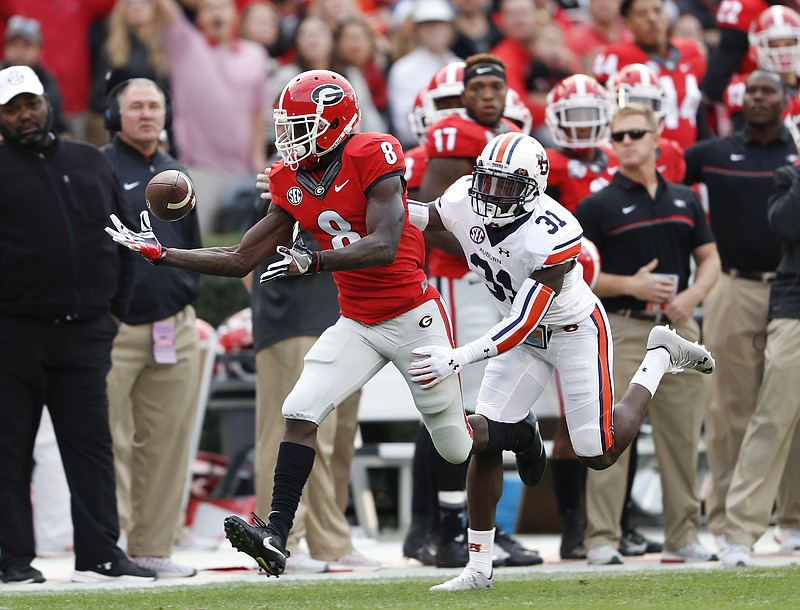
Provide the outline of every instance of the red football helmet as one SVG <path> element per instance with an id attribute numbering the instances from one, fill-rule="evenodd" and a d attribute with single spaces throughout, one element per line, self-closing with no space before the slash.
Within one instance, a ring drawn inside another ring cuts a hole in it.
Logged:
<path id="1" fill-rule="evenodd" d="M 658 121 L 662 121 L 666 114 L 667 107 L 665 94 L 654 71 L 643 63 L 626 65 L 610 79 L 607 85 L 611 101 L 612 112 L 631 103 L 641 103 L 652 107 Z"/>
<path id="2" fill-rule="evenodd" d="M 507 88 L 505 107 L 503 116 L 507 119 L 513 122 L 521 129 L 523 133 L 530 134 L 533 124 L 533 120 L 531 112 L 518 93 L 512 88 Z"/>
<path id="3" fill-rule="evenodd" d="M 583 236 L 582 241 L 582 247 L 581 252 L 578 257 L 578 261 L 581 265 L 583 270 L 583 276 L 584 280 L 592 290 L 595 287 L 601 270 L 601 261 L 599 252 L 595 244 Z"/>
<path id="4" fill-rule="evenodd" d="M 785 6 L 779 5 L 773 5 L 763 11 L 751 25 L 749 33 L 749 45 L 755 50 L 757 65 L 762 69 L 779 73 L 791 73 L 796 72 L 800 66 L 800 15 L 795 11 Z"/>
<path id="5" fill-rule="evenodd" d="M 223 353 L 218 356 L 218 362 L 222 364 L 222 371 L 217 374 L 224 378 L 231 378 L 249 381 L 254 381 L 256 377 L 253 350 L 252 311 L 249 307 L 231 315 L 223 321 L 217 329 L 218 341 Z"/>
<path id="6" fill-rule="evenodd" d="M 320 157 L 334 149 L 351 133 L 360 120 L 360 110 L 355 92 L 351 84 L 340 74 L 326 70 L 310 70 L 302 73 L 290 81 L 283 89 L 273 113 L 276 135 L 276 147 L 286 165 L 296 169 L 300 162 L 306 159 L 310 166 L 316 164 Z"/>
<path id="7" fill-rule="evenodd" d="M 445 65 L 436 72 L 429 84 L 423 101 L 425 108 L 426 115 L 431 125 L 451 114 L 459 114 L 466 117 L 466 111 L 461 100 L 461 95 L 464 90 L 464 74 L 465 62 L 457 61 Z"/>
<path id="8" fill-rule="evenodd" d="M 594 78 L 581 74 L 576 74 L 561 80 L 547 95 L 546 122 L 551 131 L 554 142 L 559 146 L 571 149 L 589 149 L 605 143 L 609 136 L 610 112 L 606 91 Z"/>
<path id="9" fill-rule="evenodd" d="M 424 105 L 424 99 L 427 89 L 423 89 L 418 94 L 415 100 L 412 110 L 408 115 L 411 131 L 419 145 L 423 145 L 426 141 L 426 136 L 427 128 L 430 123 L 428 119 Z"/>

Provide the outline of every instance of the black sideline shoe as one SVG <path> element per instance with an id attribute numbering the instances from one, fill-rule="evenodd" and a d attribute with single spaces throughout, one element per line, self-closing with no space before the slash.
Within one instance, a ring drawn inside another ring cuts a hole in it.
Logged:
<path id="1" fill-rule="evenodd" d="M 42 573 L 28 564 L 24 565 L 11 566 L 4 571 L 0 576 L 0 580 L 5 583 L 14 584 L 21 584 L 44 583 L 45 579 Z"/>
<path id="2" fill-rule="evenodd" d="M 100 564 L 88 570 L 75 570 L 71 578 L 72 582 L 87 583 L 110 582 L 116 581 L 127 582 L 151 582 L 156 580 L 158 574 L 153 570 L 144 568 L 137 565 L 127 558 L 125 558 Z"/>

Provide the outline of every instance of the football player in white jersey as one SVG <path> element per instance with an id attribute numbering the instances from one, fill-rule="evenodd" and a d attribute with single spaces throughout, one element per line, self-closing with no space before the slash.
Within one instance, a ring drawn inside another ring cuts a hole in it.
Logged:
<path id="1" fill-rule="evenodd" d="M 664 374 L 690 368 L 711 374 L 715 362 L 703 345 L 688 342 L 666 326 L 654 327 L 650 334 L 644 359 L 621 400 L 615 406 L 612 377 L 612 339 L 606 314 L 600 302 L 584 281 L 578 257 L 581 251 L 582 227 L 569 211 L 544 193 L 550 168 L 546 152 L 539 142 L 526 134 L 508 133 L 492 138 L 478 158 L 473 173 L 458 180 L 434 203 L 408 202 L 411 221 L 424 230 L 448 230 L 459 240 L 471 269 L 482 278 L 504 318 L 481 337 L 460 347 L 429 346 L 416 349 L 409 373 L 423 389 L 430 388 L 468 364 L 489 358 L 475 412 L 487 420 L 491 436 L 493 422 L 512 423 L 535 417 L 530 410 L 556 368 L 561 375 L 570 440 L 577 455 L 590 468 L 603 469 L 613 464 L 635 436 L 650 400 Z M 492 584 L 492 554 L 495 514 L 503 483 L 502 451 L 473 455 L 467 481 L 470 561 L 460 576 L 432 588 L 433 592 L 491 588 Z"/>

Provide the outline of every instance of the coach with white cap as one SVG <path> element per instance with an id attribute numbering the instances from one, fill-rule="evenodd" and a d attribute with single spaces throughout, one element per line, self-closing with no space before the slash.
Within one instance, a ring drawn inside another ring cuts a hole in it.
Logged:
<path id="1" fill-rule="evenodd" d="M 111 345 L 130 298 L 133 259 L 107 242 L 103 230 L 109 213 L 131 216 L 111 167 L 100 152 L 87 144 L 61 140 L 52 131 L 53 113 L 41 82 L 29 66 L 16 65 L 0 70 L 0 198 L 0 396 L 0 565 L 0 580 L 10 583 L 43 583 L 44 574 L 30 565 L 35 556 L 30 489 L 34 440 L 45 403 L 51 415 L 71 493 L 75 559 L 74 581 L 155 580 L 155 572 L 135 566 L 116 544 L 119 535 L 105 377 L 109 369 Z"/>

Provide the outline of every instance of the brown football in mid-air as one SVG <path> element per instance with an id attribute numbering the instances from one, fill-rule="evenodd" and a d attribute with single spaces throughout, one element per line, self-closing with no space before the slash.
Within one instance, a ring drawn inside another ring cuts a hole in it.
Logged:
<path id="1" fill-rule="evenodd" d="M 155 175 L 149 182 L 145 191 L 146 204 L 149 210 L 159 219 L 165 221 L 176 221 L 187 215 L 195 206 L 196 198 L 194 186 L 188 176 L 179 170 L 166 170 Z"/>

